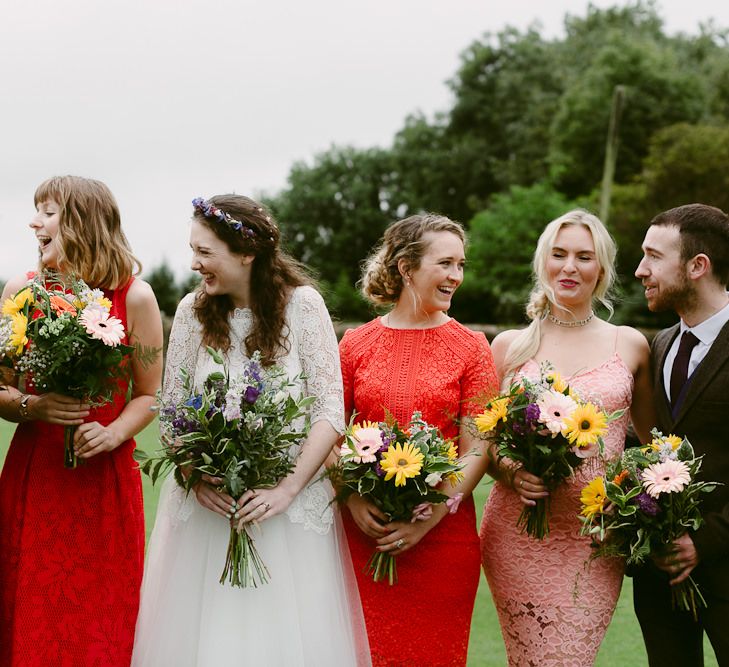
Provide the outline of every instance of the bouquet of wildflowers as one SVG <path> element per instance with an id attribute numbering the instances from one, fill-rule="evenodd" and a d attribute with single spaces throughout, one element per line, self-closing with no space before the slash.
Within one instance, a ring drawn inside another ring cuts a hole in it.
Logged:
<path id="1" fill-rule="evenodd" d="M 641 564 L 652 554 L 665 553 L 674 540 L 689 530 L 696 530 L 703 522 L 700 512 L 701 494 L 715 490 L 716 483 L 696 481 L 703 457 L 696 457 L 689 441 L 673 435 L 665 436 L 654 428 L 653 439 L 647 447 L 627 449 L 619 459 L 608 464 L 606 475 L 594 479 L 581 491 L 583 532 L 593 537 L 595 551 L 592 557 L 607 556 L 625 557 L 628 564 Z M 706 604 L 694 580 L 690 577 L 671 588 L 674 606 L 691 612 L 697 619 L 697 609 Z"/>
<path id="2" fill-rule="evenodd" d="M 81 279 L 69 279 L 68 284 L 41 274 L 3 304 L 3 315 L 11 319 L 11 350 L 16 370 L 27 375 L 35 388 L 41 392 L 57 392 L 97 406 L 110 402 L 119 388 L 119 381 L 128 374 L 127 360 L 134 348 L 121 343 L 125 335 L 123 323 L 110 314 L 111 303 L 100 289 L 92 289 Z M 71 425 L 64 430 L 64 466 L 74 469 L 78 462 L 73 447 L 73 437 L 77 427 Z"/>
<path id="3" fill-rule="evenodd" d="M 462 497 L 460 493 L 451 498 L 437 488 L 444 480 L 454 485 L 461 480 L 463 464 L 458 458 L 457 448 L 452 440 L 445 439 L 437 428 L 426 423 L 419 412 L 414 412 L 408 425 L 403 429 L 389 413 L 386 420 L 378 423 L 370 422 L 354 423 L 354 417 L 346 431 L 338 462 L 326 472 L 339 492 L 335 499 L 342 504 L 353 493 L 357 493 L 377 506 L 392 521 L 409 521 L 426 520 L 433 514 L 432 505 L 447 502 L 451 514 L 456 511 Z M 386 552 L 375 552 L 366 566 L 376 582 L 387 578 L 391 586 L 397 581 L 396 557 Z"/>
<path id="4" fill-rule="evenodd" d="M 608 423 L 621 415 L 623 411 L 607 414 L 591 402 L 581 400 L 577 393 L 566 384 L 559 375 L 543 364 L 539 381 L 533 381 L 524 377 L 511 384 L 508 392 L 493 399 L 487 404 L 483 413 L 476 417 L 475 424 L 479 432 L 492 434 L 497 448 L 497 459 L 505 458 L 519 464 L 527 471 L 541 478 L 548 489 L 552 490 L 573 474 L 575 468 L 585 460 L 602 454 L 603 446 L 602 435 L 606 432 Z M 549 534 L 549 497 L 537 499 L 535 506 L 524 506 L 516 524 L 531 536 L 542 539 Z"/>
<path id="5" fill-rule="evenodd" d="M 295 461 L 290 451 L 308 433 L 307 410 L 316 397 L 292 396 L 290 390 L 298 379 L 290 380 L 280 366 L 262 367 L 259 354 L 255 353 L 237 377 L 231 378 L 228 372 L 214 372 L 208 375 L 200 392 L 194 391 L 191 377 L 184 368 L 182 372 L 185 399 L 177 402 L 162 403 L 160 407 L 160 427 L 163 449 L 151 457 L 138 449 L 135 454 L 142 470 L 149 475 L 154 483 L 162 472 L 172 468 L 179 485 L 189 493 L 206 475 L 223 480 L 222 489 L 237 501 L 247 489 L 271 488 L 292 471 Z M 266 583 L 270 576 L 246 528 L 239 531 L 232 522 L 225 565 L 220 580 L 221 585 L 228 579 L 232 586 L 245 587 Z M 208 351 L 218 365 L 224 366 L 224 358 L 209 346 Z"/>

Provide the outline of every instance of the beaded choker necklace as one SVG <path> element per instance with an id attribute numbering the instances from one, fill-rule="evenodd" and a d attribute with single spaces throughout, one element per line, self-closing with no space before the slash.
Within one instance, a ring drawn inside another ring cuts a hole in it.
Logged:
<path id="1" fill-rule="evenodd" d="M 581 320 L 567 321 L 562 320 L 553 315 L 550 311 L 547 316 L 550 321 L 557 325 L 562 327 L 573 328 L 585 326 L 587 324 L 594 318 L 594 313 L 592 310 L 588 317 Z"/>

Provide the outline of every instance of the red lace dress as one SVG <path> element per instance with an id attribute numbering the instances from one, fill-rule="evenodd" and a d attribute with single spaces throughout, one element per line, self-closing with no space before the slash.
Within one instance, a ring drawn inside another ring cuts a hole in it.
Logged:
<path id="1" fill-rule="evenodd" d="M 135 441 L 129 440 L 111 452 L 95 456 L 74 470 L 63 467 L 63 427 L 33 420 L 17 426 L 0 479 L 0 666 L 30 667 L 129 666 L 142 576 L 145 531 L 140 474 L 132 458 Z M 94 410 L 87 420 L 107 424 L 114 420 L 125 406 L 125 386 L 112 403 Z M 122 289 L 106 292 L 112 303 L 111 313 L 126 323 L 126 296 L 131 281 Z"/>
<path id="2" fill-rule="evenodd" d="M 345 526 L 360 592 L 372 657 L 373 665 L 465 665 L 472 611 L 479 580 L 480 560 L 473 498 L 467 497 L 456 514 L 448 515 L 414 548 L 397 557 L 398 583 L 391 587 L 385 582 L 374 583 L 365 571 L 367 562 L 374 550 L 375 542 L 361 532 L 345 510 Z M 399 422 L 408 422 L 414 410 L 421 411 L 426 421 L 439 427 L 447 438 L 458 435 L 457 418 L 475 405 L 464 402 L 495 390 L 497 379 L 490 350 L 483 334 L 474 333 L 453 320 L 435 328 L 423 330 L 400 330 L 387 328 L 377 319 L 354 330 L 347 331 L 340 344 L 346 412 L 356 411 L 358 420 L 382 421 L 386 407 Z"/>
<path id="3" fill-rule="evenodd" d="M 603 460 L 591 459 L 578 468 L 573 476 L 551 493 L 550 534 L 542 542 L 520 532 L 516 525 L 522 506 L 516 491 L 499 483 L 494 484 L 484 511 L 481 530 L 483 564 L 498 614 L 510 666 L 585 667 L 592 665 L 613 613 L 621 589 L 624 567 L 623 560 L 602 558 L 591 561 L 590 537 L 580 537 L 580 494 L 583 487 L 596 476 L 604 472 Z M 605 459 L 614 458 L 623 451 L 633 388 L 633 376 L 616 352 L 611 358 L 595 368 L 572 376 L 568 381 L 583 399 L 592 400 L 609 412 L 624 409 L 625 413 L 617 420 L 610 423 L 605 438 Z M 528 377 L 539 378 L 539 365 L 530 359 L 521 367 L 520 374 Z"/>

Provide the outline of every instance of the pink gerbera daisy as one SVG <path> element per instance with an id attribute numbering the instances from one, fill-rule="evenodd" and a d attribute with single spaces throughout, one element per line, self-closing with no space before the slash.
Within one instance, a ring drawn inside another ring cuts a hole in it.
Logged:
<path id="1" fill-rule="evenodd" d="M 376 453 L 382 448 L 383 444 L 381 432 L 379 426 L 363 426 L 356 426 L 353 430 L 353 434 L 352 443 L 361 462 L 366 463 L 371 463 L 376 461 Z"/>
<path id="2" fill-rule="evenodd" d="M 124 336 L 124 328 L 122 322 L 117 318 L 111 316 L 106 312 L 97 308 L 85 308 L 80 317 L 79 320 L 86 330 L 94 339 L 101 340 L 105 345 L 114 347 L 118 345 Z"/>
<path id="3" fill-rule="evenodd" d="M 667 460 L 649 466 L 641 473 L 641 477 L 644 487 L 649 495 L 656 498 L 662 493 L 670 493 L 682 491 L 687 484 L 691 481 L 690 471 L 685 463 L 681 461 L 671 460 Z"/>
<path id="4" fill-rule="evenodd" d="M 539 410 L 539 421 L 553 434 L 561 433 L 564 428 L 566 418 L 570 416 L 577 406 L 575 402 L 572 398 L 554 390 L 550 390 L 542 394 L 537 403 Z"/>

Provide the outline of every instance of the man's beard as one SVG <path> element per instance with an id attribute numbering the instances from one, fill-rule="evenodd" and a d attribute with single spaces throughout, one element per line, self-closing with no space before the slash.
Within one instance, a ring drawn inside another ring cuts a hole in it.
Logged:
<path id="1" fill-rule="evenodd" d="M 665 287 L 657 292 L 657 296 L 647 305 L 652 312 L 659 312 L 668 310 L 672 310 L 678 312 L 692 309 L 698 301 L 697 291 L 694 285 L 688 279 L 685 275 L 681 275 L 678 283 L 666 288 Z"/>

